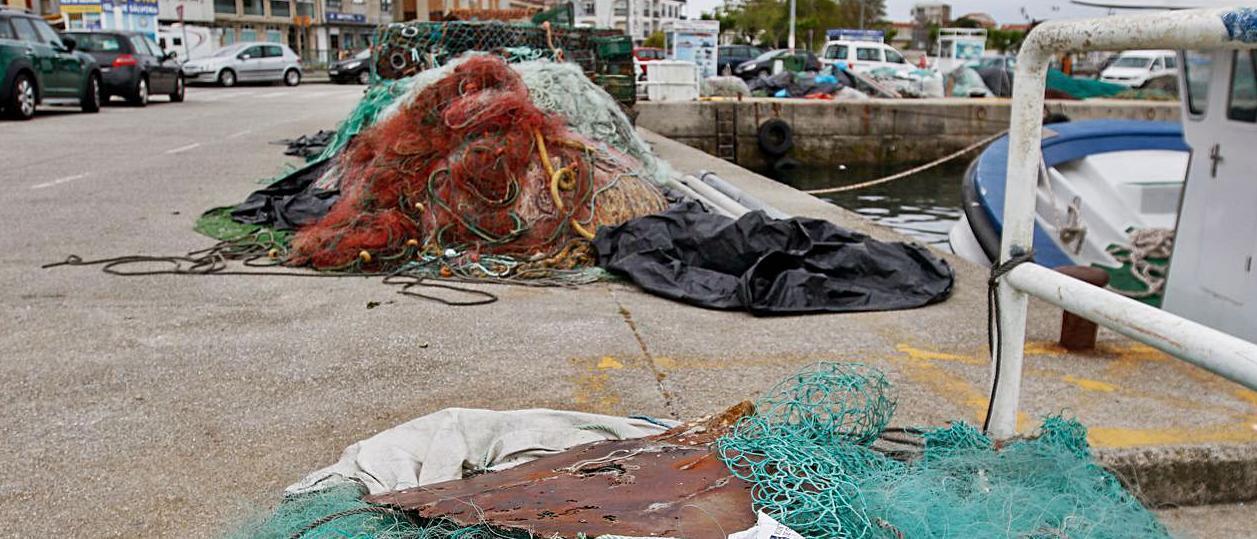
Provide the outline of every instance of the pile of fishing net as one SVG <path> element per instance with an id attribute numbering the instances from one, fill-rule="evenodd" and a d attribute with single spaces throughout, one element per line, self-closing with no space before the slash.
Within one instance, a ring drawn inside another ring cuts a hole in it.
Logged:
<path id="1" fill-rule="evenodd" d="M 587 243 L 598 226 L 612 225 L 665 209 L 666 202 L 656 184 L 662 177 L 661 167 L 608 98 L 573 67 L 539 61 L 514 69 L 498 56 L 477 55 L 413 78 L 374 89 L 341 129 L 359 131 L 350 143 L 338 130 L 324 156 L 335 160 L 322 181 L 336 183 L 341 197 L 323 218 L 298 230 L 285 263 L 327 270 L 392 271 L 423 257 L 447 257 L 453 252 L 474 262 L 482 256 L 508 257 L 540 267 L 568 268 L 592 264 Z M 500 264 L 483 266 L 488 274 L 512 269 Z M 398 86 L 407 90 L 398 97 Z"/>
<path id="2" fill-rule="evenodd" d="M 889 383 L 878 369 L 851 363 L 819 363 L 786 378 L 756 403 L 756 411 L 715 442 L 714 451 L 734 475 L 752 485 L 750 511 L 761 511 L 808 538 L 1130 538 L 1169 537 L 1165 529 L 1115 477 L 1095 462 L 1086 443 L 1086 429 L 1076 421 L 1047 417 L 1037 437 L 1016 439 L 998 444 L 965 422 L 928 430 L 887 427 L 897 406 Z M 486 525 L 462 527 L 440 519 L 426 519 L 363 501 L 361 488 L 344 485 L 287 499 L 271 516 L 240 529 L 238 537 L 446 538 L 517 537 Z M 918 451 L 901 451 L 892 459 L 885 443 L 891 441 L 921 445 Z"/>
<path id="3" fill-rule="evenodd" d="M 1094 462 L 1086 442 L 1086 429 L 1076 421 L 1047 417 L 1037 438 L 1015 440 L 999 445 L 965 422 L 920 432 L 924 447 L 919 457 L 903 463 L 873 449 L 873 442 L 884 436 L 895 407 L 888 382 L 878 370 L 856 364 L 822 363 L 786 379 L 757 403 L 757 412 L 716 443 L 719 455 L 736 476 L 753 484 L 753 505 L 806 537 L 965 538 L 988 537 L 1056 538 L 1169 537 L 1162 525 L 1112 475 Z"/>

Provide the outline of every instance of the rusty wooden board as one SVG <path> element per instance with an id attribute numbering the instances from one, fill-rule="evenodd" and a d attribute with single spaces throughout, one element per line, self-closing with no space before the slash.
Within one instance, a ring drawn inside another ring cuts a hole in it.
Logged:
<path id="1" fill-rule="evenodd" d="M 425 518 L 442 518 L 464 525 L 486 525 L 505 531 L 525 531 L 539 537 L 575 538 L 579 533 L 591 537 L 604 534 L 721 539 L 756 524 L 750 494 L 751 485 L 732 476 L 708 444 L 751 408 L 735 408 L 702 424 L 683 425 L 658 436 L 643 439 L 589 443 L 503 471 L 365 498 L 369 501 L 413 512 Z"/>

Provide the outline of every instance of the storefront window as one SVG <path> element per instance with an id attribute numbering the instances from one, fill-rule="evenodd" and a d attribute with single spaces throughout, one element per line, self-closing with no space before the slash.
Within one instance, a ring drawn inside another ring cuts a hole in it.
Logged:
<path id="1" fill-rule="evenodd" d="M 252 28 L 245 28 L 240 31 L 241 41 L 246 42 L 250 42 L 257 41 L 257 31 Z"/>

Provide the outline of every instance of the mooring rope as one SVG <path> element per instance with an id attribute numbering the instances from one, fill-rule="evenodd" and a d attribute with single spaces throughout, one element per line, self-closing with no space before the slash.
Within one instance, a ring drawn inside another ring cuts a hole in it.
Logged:
<path id="1" fill-rule="evenodd" d="M 908 177 L 958 158 L 976 149 L 984 146 L 1003 136 L 1008 131 L 1004 130 L 981 140 L 958 151 L 928 163 L 885 177 L 860 183 L 836 187 L 802 191 L 808 194 L 816 195 L 837 193 L 861 189 L 889 182 Z"/>

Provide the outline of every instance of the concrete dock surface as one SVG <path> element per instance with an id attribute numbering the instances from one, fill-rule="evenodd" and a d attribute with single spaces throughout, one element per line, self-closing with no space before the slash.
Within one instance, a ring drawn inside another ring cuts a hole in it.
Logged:
<path id="1" fill-rule="evenodd" d="M 5 397 L 0 403 L 0 449 L 12 459 L 0 481 L 0 518 L 12 536 L 207 537 L 276 502 L 284 486 L 335 460 L 345 446 L 404 421 L 448 407 L 547 408 L 684 418 L 707 414 L 760 393 L 794 370 L 818 360 L 864 362 L 884 369 L 899 394 L 895 425 L 940 425 L 951 420 L 979 421 L 987 403 L 985 271 L 946 254 L 958 274 L 955 294 L 946 302 L 914 311 L 770 318 L 699 309 L 644 294 L 625 282 L 556 289 L 478 284 L 501 299 L 488 307 L 451 307 L 401 296 L 375 278 L 112 276 L 93 268 L 39 269 L 72 253 L 88 258 L 136 254 L 179 254 L 213 244 L 190 228 L 206 208 L 238 202 L 287 161 L 273 141 L 333 127 L 352 107 L 362 88 L 320 86 L 191 89 L 184 104 L 157 103 L 146 109 L 109 108 L 97 116 L 49 112 L 26 124 L 0 123 L 6 166 L 0 173 L 0 211 L 6 225 L 0 235 L 0 317 L 0 363 Z M 1249 500 L 1257 496 L 1257 394 L 1106 331 L 1097 353 L 1070 355 L 1052 345 L 1061 313 L 1045 305 L 1033 306 L 1021 429 L 1029 434 L 1044 414 L 1076 415 L 1088 426 L 1102 461 L 1114 465 L 1154 507 Z M 903 239 L 848 212 L 649 132 L 643 134 L 678 171 L 710 170 L 790 214 L 826 219 L 886 239 Z M 1243 536 L 1251 504 L 1162 510 L 1171 528 L 1205 536 Z"/>

